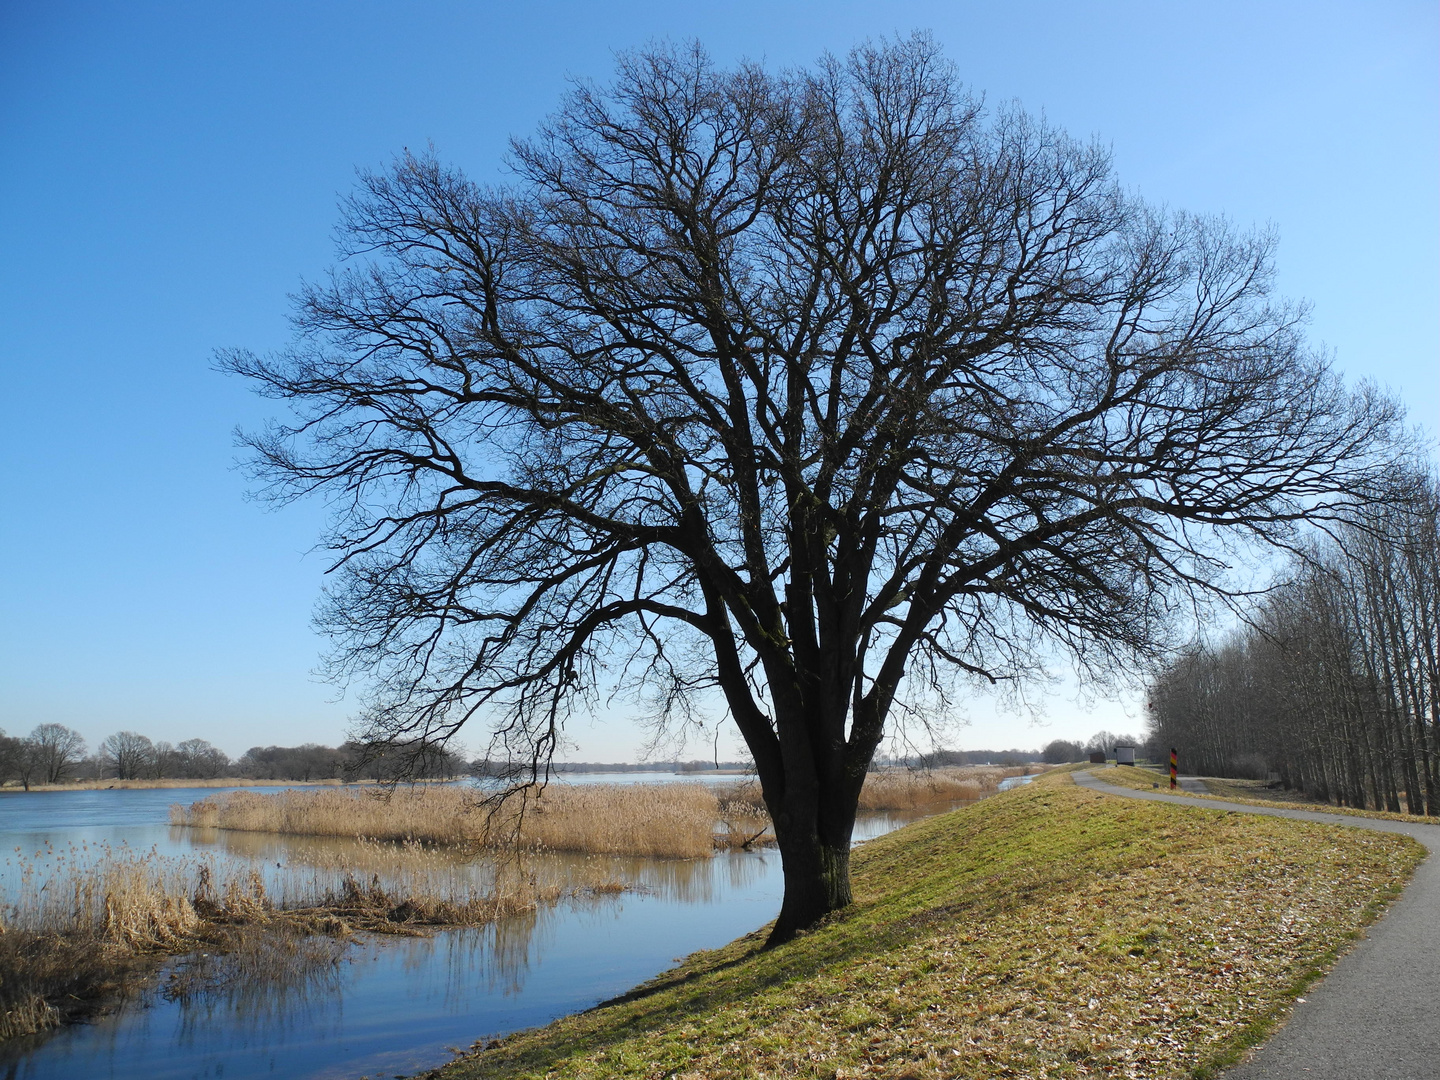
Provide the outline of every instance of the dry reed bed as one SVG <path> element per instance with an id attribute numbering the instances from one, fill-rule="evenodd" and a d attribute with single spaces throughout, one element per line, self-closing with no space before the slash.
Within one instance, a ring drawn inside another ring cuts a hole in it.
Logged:
<path id="1" fill-rule="evenodd" d="M 714 793 L 699 784 L 551 786 L 538 796 L 508 800 L 494 811 L 480 804 L 481 795 L 470 788 L 403 788 L 390 791 L 322 790 L 275 793 L 225 792 L 184 807 L 172 807 L 172 824 L 298 835 L 332 836 L 534 851 L 558 851 L 688 858 L 710 854 L 720 807 Z"/>
<path id="2" fill-rule="evenodd" d="M 1043 771 L 1042 767 L 969 766 L 944 768 L 927 771 L 893 770 L 869 774 L 862 789 L 859 805 L 861 810 L 870 812 L 924 809 L 983 797 L 995 793 L 1003 780 Z"/>
<path id="3" fill-rule="evenodd" d="M 52 850 L 6 860 L 7 889 L 0 915 L 0 1040 L 50 1027 L 87 1012 L 120 989 L 135 971 L 153 965 L 155 958 L 206 949 L 229 953 L 244 945 L 255 951 L 262 933 L 294 938 L 317 934 L 342 939 L 358 931 L 416 935 L 440 926 L 479 926 L 572 896 L 619 891 L 622 885 L 569 866 L 562 879 L 509 865 L 492 865 L 478 878 L 473 869 L 410 845 L 374 844 L 324 864 L 262 871 L 254 864 L 220 865 L 211 857 L 177 858 L 105 845 Z"/>
<path id="4" fill-rule="evenodd" d="M 473 788 L 443 787 L 398 788 L 390 791 L 314 790 L 261 794 L 241 791 L 221 793 L 171 811 L 171 823 L 196 827 L 300 835 L 351 837 L 505 849 L 677 858 L 704 857 L 719 849 L 743 846 L 762 838 L 770 823 L 757 783 L 752 780 L 729 785 L 691 783 L 618 785 L 549 785 L 538 793 L 523 793 L 494 807 L 484 803 L 482 793 Z M 870 774 L 861 793 L 861 811 L 901 811 L 943 806 L 993 793 L 1004 778 L 1026 774 L 1025 768 L 961 767 L 924 772 L 899 770 Z"/>

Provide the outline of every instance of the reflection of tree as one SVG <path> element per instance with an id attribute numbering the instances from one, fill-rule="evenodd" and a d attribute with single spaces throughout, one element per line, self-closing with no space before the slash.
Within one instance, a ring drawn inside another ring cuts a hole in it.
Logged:
<path id="1" fill-rule="evenodd" d="M 600 915 L 620 902 L 619 894 L 584 891 L 600 883 L 619 884 L 668 904 L 711 904 L 728 892 L 750 890 L 777 865 L 775 852 L 727 852 L 708 859 L 690 860 L 560 854 L 531 854 L 499 860 L 489 856 L 475 857 L 458 850 L 365 842 L 346 838 L 294 836 L 224 830 L 185 828 L 172 838 L 215 850 L 223 859 L 261 867 L 278 896 L 296 892 L 301 867 L 313 876 L 343 869 L 365 874 L 429 869 L 429 881 L 443 880 L 452 888 L 487 889 L 520 882 L 538 890 L 563 888 L 567 900 L 558 908 L 542 907 L 481 927 L 441 931 L 432 938 L 374 942 L 372 947 L 396 954 L 405 970 L 416 971 L 441 963 L 446 974 L 445 1000 L 461 1002 L 479 986 L 509 996 L 523 992 L 532 960 L 552 937 L 556 921 L 584 912 Z M 276 978 L 233 987 L 221 985 L 222 960 L 211 958 L 203 964 L 191 957 L 194 991 L 181 997 L 189 1025 L 191 1013 L 207 1019 L 227 1009 L 239 1015 L 250 1008 L 251 986 L 258 995 L 246 1025 L 259 1031 L 270 1011 L 292 1007 L 314 1013 L 320 983 L 315 974 L 296 968 L 292 985 L 281 964 Z M 325 993 L 341 993 L 341 983 L 326 984 Z"/>
<path id="2" fill-rule="evenodd" d="M 328 1017 L 327 1031 L 338 1034 L 341 1024 L 340 1002 L 343 979 L 338 965 L 348 943 L 333 939 L 271 928 L 250 930 L 232 937 L 226 951 L 196 952 L 177 961 L 160 993 L 180 1005 L 175 1041 L 182 1046 L 213 1040 L 213 1032 L 220 1028 L 242 1043 L 253 1037 L 274 1042 L 280 1034 L 306 1026 L 318 1029 Z"/>
<path id="3" fill-rule="evenodd" d="M 382 880 L 405 872 L 427 874 L 431 882 L 444 875 L 454 887 L 488 889 L 505 880 L 524 880 L 539 889 L 581 890 L 582 895 L 572 902 L 585 903 L 584 891 L 598 885 L 620 885 L 628 889 L 640 889 L 668 900 L 685 903 L 711 903 L 722 880 L 732 888 L 748 887 L 765 871 L 753 853 L 723 853 L 709 859 L 661 859 L 646 857 L 600 856 L 565 853 L 525 853 L 500 859 L 487 855 L 476 856 L 461 849 L 361 841 L 348 838 L 285 835 L 172 826 L 172 839 L 220 849 L 229 858 L 262 865 L 266 878 L 280 889 L 286 884 L 276 872 L 301 867 L 324 872 L 380 873 Z"/>
<path id="4" fill-rule="evenodd" d="M 500 859 L 470 854 L 458 849 L 360 841 L 348 838 L 301 836 L 176 827 L 171 838 L 214 850 L 224 860 L 260 868 L 276 897 L 301 895 L 323 885 L 323 877 L 341 872 L 443 888 L 455 893 L 466 889 L 529 888 L 543 896 L 556 890 L 566 899 L 559 909 L 544 906 L 478 928 L 446 930 L 429 939 L 376 943 L 374 947 L 400 951 L 400 963 L 411 971 L 442 961 L 447 975 L 446 999 L 458 999 L 478 986 L 508 995 L 522 993 L 532 959 L 552 935 L 555 922 L 583 911 L 600 914 L 617 901 L 617 893 L 591 891 L 597 885 L 619 885 L 671 904 L 711 904 L 728 892 L 748 890 L 776 866 L 775 852 L 731 852 L 694 860 L 565 854 L 524 854 Z M 295 990 L 302 995 L 298 1007 L 313 1008 L 311 983 L 300 977 Z M 214 991 L 199 994 L 186 1008 L 216 1009 Z M 278 1002 L 292 993 L 283 983 L 272 984 L 266 992 Z M 226 991 L 223 999 L 239 1010 L 246 1007 L 243 995 Z"/>
<path id="5" fill-rule="evenodd" d="M 427 943 L 431 953 L 444 950 L 443 960 L 446 977 L 445 1000 L 448 1007 L 459 1009 L 467 1005 L 477 987 L 483 986 L 487 993 L 514 996 L 523 991 L 532 960 L 553 935 L 551 912 L 539 910 L 501 920 L 483 928 L 448 931 Z"/>

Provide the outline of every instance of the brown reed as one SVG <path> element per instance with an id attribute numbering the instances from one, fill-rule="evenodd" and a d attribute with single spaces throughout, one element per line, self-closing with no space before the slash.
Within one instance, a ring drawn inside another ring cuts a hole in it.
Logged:
<path id="1" fill-rule="evenodd" d="M 981 798 L 994 793 L 1003 779 L 1041 771 L 1037 768 L 986 766 L 962 766 L 925 770 L 894 769 L 868 774 L 858 803 L 861 810 L 871 812 L 921 809 Z"/>
<path id="2" fill-rule="evenodd" d="M 721 804 L 706 784 L 677 783 L 665 785 L 551 785 L 542 791 L 505 800 L 498 807 L 484 805 L 482 795 L 473 788 L 441 787 L 402 788 L 389 791 L 332 789 L 283 792 L 269 795 L 238 791 L 216 794 L 185 807 L 171 807 L 172 824 L 250 831 L 408 841 L 487 848 L 678 858 L 700 857 L 712 853 Z"/>
<path id="3" fill-rule="evenodd" d="M 300 867 L 277 867 L 263 875 L 255 863 L 219 864 L 211 857 L 176 858 L 105 845 L 53 849 L 7 860 L 6 877 L 13 883 L 0 910 L 0 1040 L 53 1026 L 94 1010 L 120 990 L 134 971 L 153 966 L 158 958 L 200 950 L 227 952 L 262 941 L 253 931 L 346 938 L 357 931 L 415 935 L 443 926 L 479 926 L 572 896 L 611 893 L 626 887 L 603 875 L 603 868 L 567 867 L 561 879 L 509 865 L 474 866 L 416 846 L 372 843 Z"/>
<path id="4" fill-rule="evenodd" d="M 718 850 L 763 842 L 770 820 L 757 782 L 752 779 L 725 786 L 695 783 L 570 785 L 558 783 L 490 805 L 477 789 L 458 786 L 399 788 L 392 791 L 329 789 L 260 794 L 240 791 L 221 793 L 171 811 L 172 824 L 245 831 L 394 840 L 499 849 L 678 858 L 704 857 Z M 934 809 L 993 793 L 1002 779 L 1026 773 L 1026 768 L 971 766 L 922 771 L 897 769 L 868 775 L 858 805 L 865 812 Z"/>

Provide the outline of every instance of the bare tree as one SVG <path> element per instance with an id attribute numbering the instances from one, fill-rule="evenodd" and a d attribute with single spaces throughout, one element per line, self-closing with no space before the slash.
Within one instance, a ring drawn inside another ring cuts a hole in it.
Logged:
<path id="1" fill-rule="evenodd" d="M 1047 743 L 1042 752 L 1042 760 L 1048 764 L 1061 764 L 1085 760 L 1086 750 L 1079 742 L 1057 739 Z"/>
<path id="2" fill-rule="evenodd" d="M 44 723 L 37 726 L 26 739 L 27 747 L 36 774 L 47 784 L 59 783 L 84 757 L 85 739 L 77 732 L 59 723 Z"/>
<path id="3" fill-rule="evenodd" d="M 154 743 L 148 766 L 148 775 L 155 779 L 179 776 L 182 771 L 182 761 L 176 747 L 165 739 Z"/>
<path id="4" fill-rule="evenodd" d="M 714 689 L 755 760 L 785 866 L 785 894 L 772 943 L 850 902 L 849 848 L 858 794 L 876 747 L 897 722 L 945 710 L 963 676 L 996 682 L 1034 672 L 1038 645 L 1066 647 L 1094 671 L 1153 649 L 1180 594 L 1224 589 L 1231 543 L 1288 544 L 1298 520 L 1339 516 L 1374 468 L 1368 453 L 1395 423 L 1388 402 L 1348 391 L 1300 336 L 1301 312 L 1270 297 L 1271 241 L 1213 220 L 1160 212 L 1121 192 L 1106 154 L 1012 108 L 987 115 L 924 36 L 777 76 L 752 65 L 717 71 L 698 47 L 625 55 L 608 90 L 580 84 L 534 140 L 513 144 L 514 185 L 486 190 L 430 156 L 404 156 L 345 204 L 341 268 L 298 298 L 296 346 L 270 359 L 231 351 L 220 362 L 292 405 L 298 420 L 247 438 L 275 498 L 327 492 L 339 511 L 328 539 L 340 572 L 320 617 L 335 639 L 334 676 L 371 680 L 360 737 L 415 749 L 446 739 L 477 714 L 494 732 L 489 754 L 545 772 L 566 718 L 612 684 L 641 696 L 656 721 L 687 724 Z"/>
<path id="5" fill-rule="evenodd" d="M 0 729 L 0 786 L 12 779 L 20 780 L 28 791 L 29 783 L 29 770 L 26 766 L 27 747 L 25 740 L 6 735 L 3 729 Z"/>
<path id="6" fill-rule="evenodd" d="M 100 753 L 103 768 L 119 779 L 126 780 L 144 777 L 151 773 L 156 762 L 155 748 L 149 737 L 130 731 L 120 731 L 106 738 L 101 744 Z"/>
<path id="7" fill-rule="evenodd" d="M 1435 657 L 1440 639 L 1440 504 L 1433 476 L 1397 461 L 1390 479 L 1391 495 L 1330 538 L 1322 538 L 1293 561 L 1281 583 L 1263 597 L 1250 619 L 1218 646 L 1195 647 L 1159 673 L 1150 690 L 1150 718 L 1157 737 L 1181 750 L 1194 767 L 1213 774 L 1262 777 L 1274 769 L 1284 784 L 1341 804 L 1399 811 L 1403 805 L 1412 813 L 1440 814 L 1440 711 L 1436 705 Z"/>
<path id="8" fill-rule="evenodd" d="M 175 749 L 179 775 L 185 778 L 209 779 L 223 775 L 231 765 L 227 755 L 204 739 L 195 738 L 185 740 L 178 744 Z"/>

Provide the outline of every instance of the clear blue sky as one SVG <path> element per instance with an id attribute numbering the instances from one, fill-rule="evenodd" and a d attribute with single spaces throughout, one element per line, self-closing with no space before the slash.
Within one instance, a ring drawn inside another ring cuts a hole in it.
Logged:
<path id="1" fill-rule="evenodd" d="M 497 179 L 508 135 L 529 133 L 557 101 L 567 76 L 607 77 L 614 52 L 657 38 L 699 38 L 722 63 L 744 56 L 795 65 L 868 37 L 930 28 L 972 86 L 1111 144 L 1121 181 L 1156 202 L 1278 228 L 1281 291 L 1314 302 L 1313 332 L 1347 373 L 1391 386 L 1432 433 L 1436 429 L 1440 258 L 1437 254 L 1437 14 L 1434 2 L 1179 2 L 721 3 L 174 3 L 0 0 L 0 727 L 18 734 L 45 720 L 74 725 L 93 742 L 123 727 L 174 741 L 199 735 L 235 754 L 254 744 L 340 740 L 349 706 L 310 674 L 324 645 L 308 626 L 325 564 L 311 549 L 324 509 L 313 505 L 271 514 L 244 500 L 230 431 L 260 421 L 271 406 L 210 368 L 214 348 L 240 345 L 262 351 L 286 341 L 287 294 L 329 265 L 336 200 L 353 185 L 354 172 L 429 141 L 480 179 Z M 962 746 L 1027 745 L 1129 723 L 1111 708 L 1087 714 L 1059 693 L 1041 729 L 977 703 Z M 621 719 L 576 729 L 582 758 L 629 758 L 639 738 Z"/>

